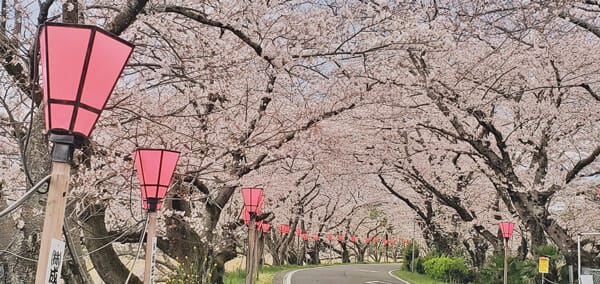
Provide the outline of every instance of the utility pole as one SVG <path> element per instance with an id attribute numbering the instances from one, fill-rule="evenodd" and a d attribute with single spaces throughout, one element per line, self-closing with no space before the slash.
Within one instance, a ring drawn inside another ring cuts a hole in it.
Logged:
<path id="1" fill-rule="evenodd" d="M 411 272 L 415 273 L 414 272 L 414 267 L 415 249 L 415 237 L 416 225 L 416 221 L 417 220 L 413 219 L 413 228 L 412 241 L 411 243 L 412 247 L 411 264 Z"/>

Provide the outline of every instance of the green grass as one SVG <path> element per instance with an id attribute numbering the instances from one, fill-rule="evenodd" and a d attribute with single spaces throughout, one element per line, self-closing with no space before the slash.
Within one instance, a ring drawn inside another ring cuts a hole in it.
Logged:
<path id="1" fill-rule="evenodd" d="M 440 281 L 431 279 L 424 275 L 416 273 L 412 273 L 408 271 L 401 270 L 397 270 L 392 273 L 395 275 L 406 281 L 410 282 L 412 284 L 447 284 L 444 282 Z"/>
<path id="2" fill-rule="evenodd" d="M 288 270 L 292 270 L 306 268 L 315 267 L 318 265 L 306 265 L 302 266 L 294 265 L 284 265 L 282 266 L 264 266 L 259 274 L 258 280 L 254 283 L 259 284 L 271 284 L 275 275 L 279 272 Z M 241 284 L 245 283 L 245 274 L 244 270 L 237 270 L 237 271 L 226 273 L 224 279 L 224 284 Z M 318 266 L 324 266 L 323 264 Z"/>

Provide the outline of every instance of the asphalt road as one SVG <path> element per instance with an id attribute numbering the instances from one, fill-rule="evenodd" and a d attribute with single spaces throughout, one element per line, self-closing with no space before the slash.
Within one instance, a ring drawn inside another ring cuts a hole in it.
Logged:
<path id="1" fill-rule="evenodd" d="M 326 284 L 334 284 L 338 283 L 343 284 L 409 284 L 393 276 L 389 272 L 400 268 L 400 264 L 355 264 L 353 265 L 341 265 L 313 268 L 296 270 L 286 273 L 283 277 L 283 284 L 315 284 L 319 283 Z M 282 282 L 272 282 L 277 284 Z"/>

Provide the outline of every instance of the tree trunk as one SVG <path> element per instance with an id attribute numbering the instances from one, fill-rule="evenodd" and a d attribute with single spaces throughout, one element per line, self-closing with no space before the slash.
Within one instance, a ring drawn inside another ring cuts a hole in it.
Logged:
<path id="1" fill-rule="evenodd" d="M 92 263 L 97 272 L 105 283 L 125 283 L 130 271 L 120 260 L 112 245 L 106 245 L 113 240 L 105 237 L 109 235 L 106 229 L 105 220 L 105 205 L 99 204 L 90 204 L 82 216 L 84 227 L 85 244 L 89 252 L 91 252 L 90 257 Z M 128 283 L 133 284 L 137 283 L 139 284 L 143 283 L 137 276 L 133 275 Z"/>
<path id="2" fill-rule="evenodd" d="M 6 264 L 7 268 L 7 272 L 4 278 L 7 279 L 7 283 L 33 283 L 35 279 L 36 262 L 31 260 L 37 260 L 39 252 L 39 240 L 44 217 L 39 211 L 45 204 L 46 195 L 33 194 L 22 206 L 20 216 L 15 220 L 12 218 L 0 218 L 0 224 L 2 229 L 0 233 L 0 242 L 9 251 L 19 256 L 19 258 L 11 254 L 0 252 L 0 266 Z M 33 117 L 33 124 L 28 148 L 25 157 L 33 184 L 49 174 L 50 163 L 49 156 L 49 150 L 47 146 L 48 140 L 43 130 L 44 128 L 43 111 L 38 110 Z M 0 202 L 4 206 L 6 202 Z"/>

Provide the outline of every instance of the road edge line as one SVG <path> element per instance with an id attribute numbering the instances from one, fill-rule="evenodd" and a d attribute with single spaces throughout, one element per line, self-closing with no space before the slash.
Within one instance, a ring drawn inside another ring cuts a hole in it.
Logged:
<path id="1" fill-rule="evenodd" d="M 292 275 L 298 271 L 306 270 L 310 268 L 305 268 L 303 269 L 297 269 L 286 273 L 283 278 L 283 284 L 291 284 L 291 281 Z"/>
<path id="2" fill-rule="evenodd" d="M 392 277 L 406 284 L 411 284 L 411 283 L 407 281 L 400 278 L 392 273 L 394 271 L 398 270 L 400 269 L 396 269 L 388 271 L 388 274 Z M 287 284 L 286 282 L 285 284 Z"/>

